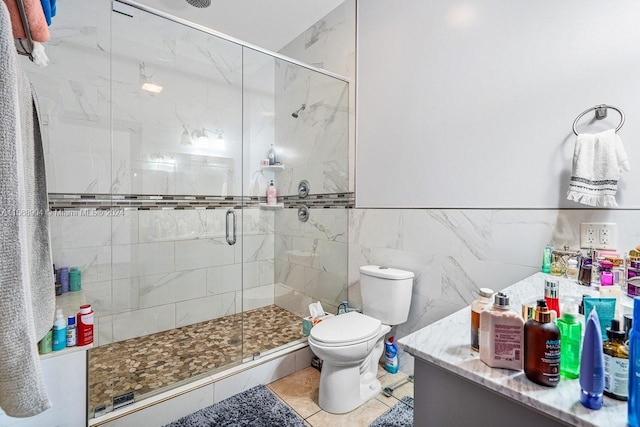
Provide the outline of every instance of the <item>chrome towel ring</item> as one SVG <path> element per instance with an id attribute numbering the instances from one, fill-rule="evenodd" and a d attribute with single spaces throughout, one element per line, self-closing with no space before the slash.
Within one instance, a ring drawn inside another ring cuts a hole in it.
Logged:
<path id="1" fill-rule="evenodd" d="M 578 115 L 573 124 L 573 131 L 575 135 L 579 135 L 578 134 L 576 127 L 579 120 L 586 114 L 592 111 L 596 110 L 596 119 L 600 120 L 607 117 L 607 109 L 612 109 L 618 112 L 621 119 L 620 124 L 616 127 L 615 132 L 621 129 L 625 122 L 625 117 L 624 113 L 620 108 L 610 105 L 605 104 L 601 104 L 590 108 L 584 111 Z"/>

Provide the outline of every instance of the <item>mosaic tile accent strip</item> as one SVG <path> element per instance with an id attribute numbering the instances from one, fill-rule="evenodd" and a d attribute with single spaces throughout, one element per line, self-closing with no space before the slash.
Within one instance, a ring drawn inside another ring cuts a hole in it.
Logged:
<path id="1" fill-rule="evenodd" d="M 297 209 L 300 205 L 305 205 L 310 208 L 354 208 L 355 204 L 355 197 L 353 192 L 348 193 L 342 193 L 326 194 L 310 195 L 305 198 L 301 198 L 298 196 L 288 196 L 284 197 L 285 207 L 288 208 L 293 208 Z"/>
<path id="2" fill-rule="evenodd" d="M 49 193 L 49 208 L 53 211 L 86 209 L 109 210 L 113 209 L 132 208 L 141 210 L 164 209 L 170 208 L 177 209 L 226 209 L 230 208 L 239 209 L 246 207 L 256 207 L 261 203 L 266 203 L 266 197 L 218 196 L 164 195 L 137 195 L 133 194 L 123 195 L 99 194 L 71 194 Z M 302 203 L 311 208 L 354 208 L 354 193 L 336 193 L 330 194 L 309 195 L 306 199 L 302 199 L 298 196 L 284 196 L 278 197 L 278 203 L 284 203 L 286 208 L 298 208 Z"/>
<path id="3" fill-rule="evenodd" d="M 204 376 L 222 368 L 239 364 L 243 358 L 251 357 L 256 352 L 263 353 L 304 338 L 301 332 L 302 318 L 276 305 L 272 305 L 262 308 L 141 337 L 89 349 L 89 405 L 91 418 L 96 406 L 105 405 L 111 408 L 113 397 L 134 391 L 136 402 L 149 393 L 163 391 L 168 387 L 181 385 L 189 380 Z"/>

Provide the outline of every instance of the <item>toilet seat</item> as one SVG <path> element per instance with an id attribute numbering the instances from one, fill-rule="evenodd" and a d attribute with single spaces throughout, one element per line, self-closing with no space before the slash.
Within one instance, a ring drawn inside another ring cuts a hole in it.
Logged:
<path id="1" fill-rule="evenodd" d="M 355 312 L 351 312 L 324 320 L 312 328 L 310 334 L 310 338 L 319 344 L 326 346 L 338 346 L 353 345 L 370 340 L 378 335 L 381 328 L 381 324 L 380 320 Z"/>

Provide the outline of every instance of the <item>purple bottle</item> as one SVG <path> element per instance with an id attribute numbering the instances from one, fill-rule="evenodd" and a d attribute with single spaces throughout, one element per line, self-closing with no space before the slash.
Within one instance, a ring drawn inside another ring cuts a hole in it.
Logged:
<path id="1" fill-rule="evenodd" d="M 60 275 L 59 279 L 62 286 L 62 290 L 61 288 L 62 293 L 70 292 L 69 291 L 69 271 L 67 267 L 63 267 L 58 270 Z"/>

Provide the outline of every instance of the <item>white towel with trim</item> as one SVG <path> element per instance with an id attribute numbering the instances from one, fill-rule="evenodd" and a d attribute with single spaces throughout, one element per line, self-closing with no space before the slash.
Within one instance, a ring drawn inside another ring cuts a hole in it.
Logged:
<path id="1" fill-rule="evenodd" d="M 591 206 L 604 207 L 618 207 L 615 197 L 617 190 L 620 173 L 630 171 L 630 164 L 620 138 L 613 129 L 595 134 L 578 134 L 574 150 L 572 174 L 566 199 Z"/>
<path id="2" fill-rule="evenodd" d="M 47 207 L 47 195 L 41 135 L 35 102 L 29 81 L 18 65 L 9 16 L 5 3 L 0 0 L 0 326 L 0 408 L 10 417 L 29 417 L 40 413 L 51 407 L 46 391 L 36 343 L 51 329 L 55 305 Z"/>

